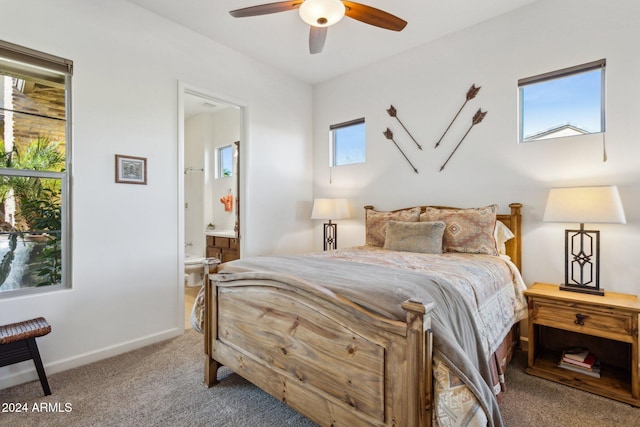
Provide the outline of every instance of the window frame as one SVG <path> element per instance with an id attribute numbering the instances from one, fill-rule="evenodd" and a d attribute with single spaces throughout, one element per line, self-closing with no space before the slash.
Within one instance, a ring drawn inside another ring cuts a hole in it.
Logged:
<path id="1" fill-rule="evenodd" d="M 518 80 L 518 121 L 517 125 L 518 135 L 518 143 L 524 143 L 540 141 L 550 139 L 565 138 L 568 136 L 562 136 L 547 138 L 530 139 L 525 138 L 524 131 L 523 88 L 530 85 L 572 76 L 582 73 L 598 70 L 600 70 L 600 131 L 596 132 L 588 132 L 583 135 L 590 135 L 606 132 L 606 89 L 605 85 L 606 63 L 606 58 L 545 73 L 534 76 L 523 78 Z"/>
<path id="2" fill-rule="evenodd" d="M 365 163 L 366 161 L 366 126 L 365 117 L 359 118 L 348 121 L 331 125 L 329 126 L 330 132 L 330 140 L 329 167 L 344 166 Z M 364 132 L 364 136 L 363 159 L 362 161 L 347 163 L 342 163 L 338 164 L 336 158 L 337 154 L 336 143 L 336 131 L 342 129 L 361 124 L 365 125 Z"/>
<path id="3" fill-rule="evenodd" d="M 11 176 L 31 178 L 57 179 L 61 181 L 60 195 L 61 235 L 61 270 L 60 283 L 52 285 L 14 289 L 0 292 L 0 299 L 11 298 L 21 296 L 68 289 L 72 289 L 72 222 L 71 218 L 72 196 L 71 182 L 72 178 L 72 149 L 73 145 L 72 124 L 72 87 L 73 61 L 15 44 L 0 40 L 0 58 L 4 60 L 0 65 L 0 69 L 6 70 L 7 74 L 23 72 L 31 77 L 38 78 L 51 82 L 64 84 L 65 112 L 65 168 L 63 172 L 57 172 L 37 170 L 0 168 L 0 176 Z M 12 71 L 7 62 L 18 63 Z M 29 70 L 21 70 L 21 65 Z M 55 75 L 60 80 L 55 80 Z M 31 68 L 35 66 L 38 70 Z"/>
<path id="4" fill-rule="evenodd" d="M 235 172 L 235 167 L 233 159 L 234 155 L 234 144 L 230 144 L 226 145 L 217 147 L 217 179 L 225 178 L 229 178 L 235 176 L 236 170 Z M 223 150 L 226 150 L 229 149 L 231 154 L 231 175 L 224 175 L 223 170 Z"/>

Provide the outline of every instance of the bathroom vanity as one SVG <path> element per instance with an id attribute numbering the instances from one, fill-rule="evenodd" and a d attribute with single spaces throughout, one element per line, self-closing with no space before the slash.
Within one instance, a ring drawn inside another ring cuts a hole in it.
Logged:
<path id="1" fill-rule="evenodd" d="M 206 233 L 206 258 L 218 258 L 222 263 L 238 259 L 239 259 L 239 249 L 237 236 L 234 231 L 214 231 Z"/>

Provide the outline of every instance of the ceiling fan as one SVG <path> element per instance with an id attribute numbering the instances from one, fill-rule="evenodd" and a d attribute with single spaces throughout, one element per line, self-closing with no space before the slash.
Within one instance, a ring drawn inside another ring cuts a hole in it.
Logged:
<path id="1" fill-rule="evenodd" d="M 235 18 L 263 15 L 298 9 L 301 19 L 310 25 L 309 45 L 310 53 L 315 54 L 322 51 L 326 38 L 328 27 L 340 21 L 345 15 L 353 19 L 381 28 L 396 31 L 400 31 L 406 26 L 407 22 L 387 12 L 368 6 L 350 1 L 334 0 L 299 0 L 295 1 L 284 1 L 253 6 L 235 10 L 228 12 Z"/>

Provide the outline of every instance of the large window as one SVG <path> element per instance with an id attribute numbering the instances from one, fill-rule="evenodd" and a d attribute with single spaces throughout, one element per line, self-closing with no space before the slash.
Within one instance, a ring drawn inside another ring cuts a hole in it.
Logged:
<path id="1" fill-rule="evenodd" d="M 331 136 L 331 155 L 330 166 L 337 166 L 365 162 L 366 145 L 365 132 L 365 121 L 363 117 L 355 120 L 330 126 Z"/>
<path id="2" fill-rule="evenodd" d="M 604 77 L 606 61 L 603 59 L 589 63 L 519 80 L 519 108 L 520 112 L 519 135 L 519 142 L 525 142 L 545 139 L 604 132 L 605 130 L 605 82 Z"/>
<path id="3" fill-rule="evenodd" d="M 71 61 L 5 42 L 0 41 L 0 297 L 70 286 L 69 262 L 70 242 L 68 159 L 70 151 L 70 86 L 73 65 Z"/>

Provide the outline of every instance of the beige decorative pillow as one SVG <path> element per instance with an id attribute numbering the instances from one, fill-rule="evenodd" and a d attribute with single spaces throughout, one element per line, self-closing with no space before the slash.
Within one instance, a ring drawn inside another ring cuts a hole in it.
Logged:
<path id="1" fill-rule="evenodd" d="M 442 253 L 442 244 L 445 227 L 445 223 L 441 221 L 431 222 L 404 222 L 389 220 L 387 226 L 386 237 L 384 245 L 384 249 L 396 251 L 415 252 L 419 253 L 438 254 Z"/>
<path id="2" fill-rule="evenodd" d="M 483 208 L 455 209 L 447 209 L 427 207 L 424 213 L 420 215 L 420 221 L 444 221 L 446 226 L 443 238 L 443 248 L 445 252 L 479 253 L 493 255 L 498 255 L 494 234 L 498 206 L 494 204 Z"/>
<path id="3" fill-rule="evenodd" d="M 369 245 L 381 247 L 384 245 L 385 241 L 387 226 L 388 221 L 393 220 L 407 222 L 418 222 L 420 214 L 420 207 L 415 207 L 392 212 L 376 211 L 372 209 L 367 209 L 366 214 L 366 244 Z"/>

